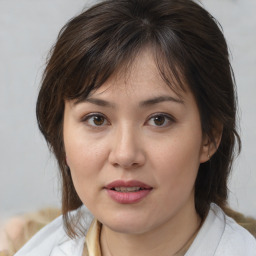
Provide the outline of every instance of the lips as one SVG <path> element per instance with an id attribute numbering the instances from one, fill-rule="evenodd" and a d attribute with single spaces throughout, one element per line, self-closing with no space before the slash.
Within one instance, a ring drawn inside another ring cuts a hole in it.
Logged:
<path id="1" fill-rule="evenodd" d="M 111 183 L 104 187 L 108 193 L 109 196 L 115 201 L 122 204 L 129 204 L 136 203 L 140 201 L 144 198 L 151 192 L 152 188 L 152 187 L 146 184 L 136 180 L 128 181 L 118 180 Z"/>

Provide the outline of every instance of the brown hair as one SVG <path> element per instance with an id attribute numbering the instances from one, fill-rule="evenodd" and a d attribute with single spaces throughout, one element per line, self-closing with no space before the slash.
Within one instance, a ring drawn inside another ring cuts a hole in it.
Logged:
<path id="1" fill-rule="evenodd" d="M 69 211 L 79 208 L 82 203 L 74 187 L 69 169 L 65 163 L 65 152 L 63 140 L 63 123 L 64 101 L 72 99 L 80 100 L 86 98 L 92 90 L 101 86 L 111 74 L 123 67 L 127 68 L 142 49 L 149 46 L 154 54 L 160 74 L 169 86 L 174 87 L 173 83 L 174 79 L 180 88 L 184 90 L 184 81 L 193 93 L 199 108 L 203 133 L 207 135 L 214 143 L 214 134 L 221 124 L 223 128 L 221 141 L 218 149 L 210 161 L 200 165 L 195 185 L 195 206 L 198 213 L 203 219 L 206 215 L 212 201 L 222 207 L 226 206 L 227 194 L 227 180 L 232 164 L 236 139 L 240 150 L 240 139 L 236 129 L 236 102 L 235 85 L 226 42 L 217 21 L 201 6 L 190 0 L 106 0 L 90 8 L 68 22 L 61 30 L 56 43 L 51 52 L 44 74 L 41 88 L 39 93 L 36 110 L 39 127 L 49 145 L 56 157 L 60 168 L 62 180 L 62 208 L 66 229 L 70 236 L 77 234 L 68 215 Z"/>

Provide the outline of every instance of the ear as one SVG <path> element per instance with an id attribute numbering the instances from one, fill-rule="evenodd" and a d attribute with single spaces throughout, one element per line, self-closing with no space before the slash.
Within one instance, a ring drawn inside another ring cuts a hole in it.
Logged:
<path id="1" fill-rule="evenodd" d="M 203 139 L 202 143 L 200 159 L 200 163 L 203 163 L 209 161 L 213 155 L 214 155 L 218 148 L 220 144 L 222 136 L 223 127 L 222 125 L 218 127 L 213 131 L 213 141 L 207 134 L 203 135 Z"/>

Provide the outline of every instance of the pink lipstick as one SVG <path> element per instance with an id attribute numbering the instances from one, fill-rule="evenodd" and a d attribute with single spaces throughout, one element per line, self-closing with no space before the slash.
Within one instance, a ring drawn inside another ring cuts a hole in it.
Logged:
<path id="1" fill-rule="evenodd" d="M 146 184 L 139 181 L 134 180 L 128 181 L 118 180 L 111 183 L 104 187 L 106 190 L 109 196 L 115 201 L 122 204 L 131 204 L 136 203 L 140 201 L 144 198 L 151 192 L 152 188 L 152 187 Z"/>

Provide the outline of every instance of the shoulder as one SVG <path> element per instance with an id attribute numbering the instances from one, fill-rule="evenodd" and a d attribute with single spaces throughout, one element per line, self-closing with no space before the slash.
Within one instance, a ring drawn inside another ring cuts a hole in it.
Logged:
<path id="1" fill-rule="evenodd" d="M 72 239 L 66 234 L 62 216 L 60 216 L 50 223 L 43 228 L 16 253 L 15 256 L 32 256 L 36 255 L 39 256 L 52 255 L 50 256 L 78 255 L 83 248 L 84 240 L 84 236 L 79 237 Z M 88 211 L 86 209 L 82 209 L 79 213 L 80 216 L 82 210 L 83 217 L 80 221 L 80 224 L 83 225 L 85 233 L 89 226 L 92 218 Z M 78 210 L 71 213 L 74 217 L 78 212 Z M 73 252 L 70 254 L 68 254 L 68 251 Z"/>
<path id="2" fill-rule="evenodd" d="M 15 256 L 25 256 L 39 255 L 37 256 L 49 255 L 53 249 L 53 248 L 57 246 L 63 242 L 69 240 L 69 239 L 65 232 L 62 219 L 62 215 L 47 225 L 43 228 L 16 253 Z"/>
<path id="3" fill-rule="evenodd" d="M 215 204 L 211 204 L 210 210 L 198 234 L 190 248 L 187 253 L 186 256 L 225 256 L 256 256 L 256 241 L 254 237 L 245 229 L 238 224 L 231 218 L 226 215 L 222 210 L 222 209 Z"/>
<path id="4" fill-rule="evenodd" d="M 252 256 L 256 256 L 256 240 L 248 231 L 238 224 L 231 218 L 225 215 L 225 228 L 220 242 L 218 248 L 216 252 L 216 256 L 223 255 L 228 255 L 232 254 L 234 256 L 240 256 L 245 255 Z"/>

